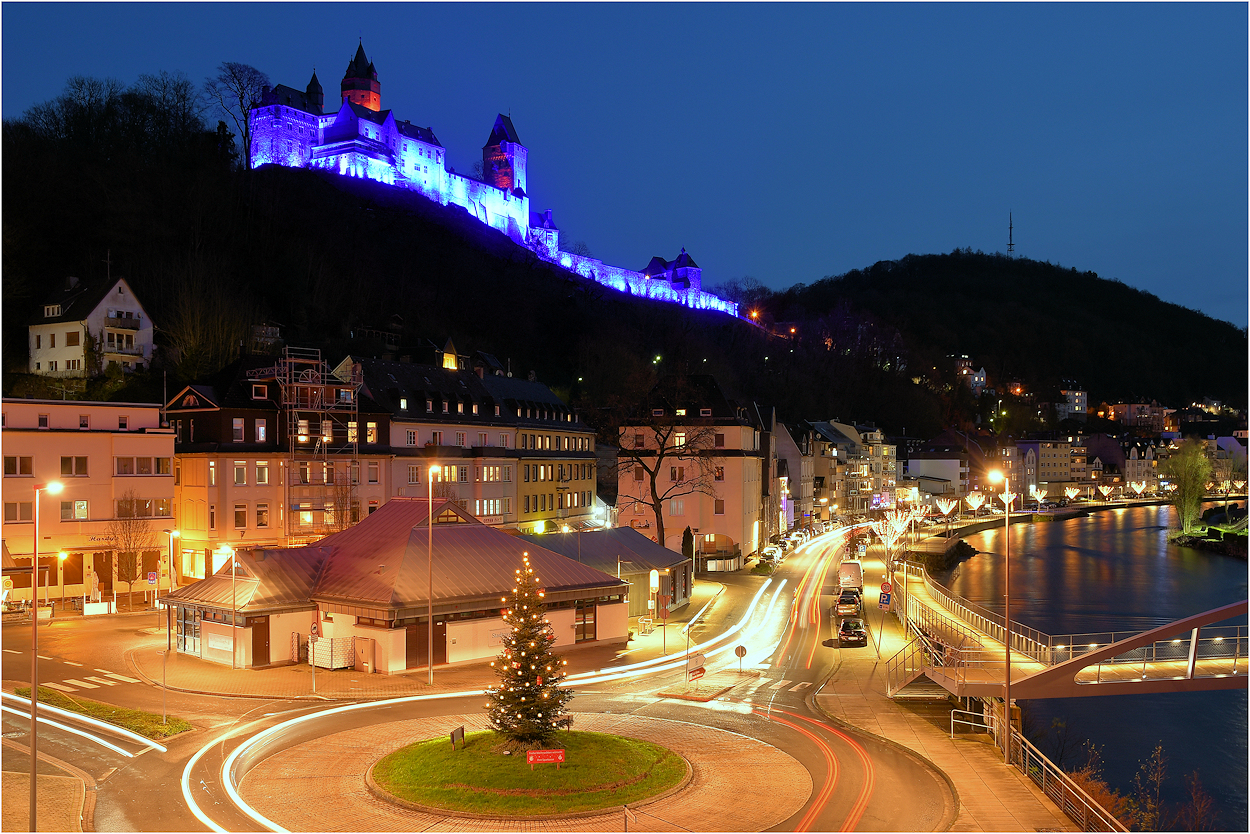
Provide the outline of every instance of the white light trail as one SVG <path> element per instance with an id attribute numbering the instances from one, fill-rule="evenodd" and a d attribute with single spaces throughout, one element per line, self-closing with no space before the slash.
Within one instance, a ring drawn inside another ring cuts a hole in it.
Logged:
<path id="1" fill-rule="evenodd" d="M 63 709 L 40 702 L 39 707 L 39 712 L 49 712 L 76 720 L 108 731 L 162 752 L 166 752 L 167 748 L 156 742 L 132 731 L 114 724 L 75 712 Z M 29 699 L 5 692 L 0 692 L 0 697 L 11 699 L 27 707 L 26 715 L 29 715 Z"/>
<path id="2" fill-rule="evenodd" d="M 87 739 L 119 753 L 127 757 L 133 758 L 134 754 L 97 736 L 41 716 L 36 716 L 37 721 Z M 23 718 L 29 718 L 29 712 L 23 712 L 8 706 L 0 705 L 0 711 L 8 712 Z"/>

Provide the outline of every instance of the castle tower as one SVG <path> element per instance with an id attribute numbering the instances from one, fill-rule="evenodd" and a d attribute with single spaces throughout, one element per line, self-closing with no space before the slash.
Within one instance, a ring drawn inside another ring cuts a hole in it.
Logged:
<path id="1" fill-rule="evenodd" d="M 314 69 L 312 77 L 306 89 L 307 102 L 311 112 L 322 115 L 324 106 L 324 93 Z"/>
<path id="2" fill-rule="evenodd" d="M 486 182 L 499 188 L 514 192 L 519 189 L 522 195 L 526 193 L 527 183 L 526 168 L 528 150 L 521 144 L 509 117 L 499 113 L 487 143 L 482 149 L 483 161 L 483 173 Z"/>
<path id="3" fill-rule="evenodd" d="M 355 56 L 348 66 L 341 84 L 342 99 L 360 105 L 376 112 L 380 112 L 380 86 L 374 66 L 367 58 L 361 43 Z"/>

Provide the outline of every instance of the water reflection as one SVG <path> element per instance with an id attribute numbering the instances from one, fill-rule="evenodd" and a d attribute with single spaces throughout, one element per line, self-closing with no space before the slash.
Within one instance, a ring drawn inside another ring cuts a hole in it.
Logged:
<path id="1" fill-rule="evenodd" d="M 1012 620 L 1053 635 L 1107 631 L 1140 631 L 1247 598 L 1246 561 L 1173 545 L 1166 540 L 1173 509 L 1160 506 L 1117 510 L 1062 522 L 1014 525 L 1010 528 Z M 1168 695 L 1135 695 L 1034 701 L 1033 709 L 1044 727 L 1055 717 L 1065 718 L 1074 733 L 1104 746 L 1105 776 L 1124 793 L 1128 791 L 1139 764 L 1161 740 L 1169 757 L 1168 800 L 1183 800 L 1183 777 L 1196 769 L 1219 807 L 1222 829 L 1247 831 L 1247 694 L 1246 690 Z M 967 541 L 981 553 L 961 565 L 944 583 L 954 592 L 993 611 L 1002 612 L 1004 531 L 999 528 L 967 537 Z"/>

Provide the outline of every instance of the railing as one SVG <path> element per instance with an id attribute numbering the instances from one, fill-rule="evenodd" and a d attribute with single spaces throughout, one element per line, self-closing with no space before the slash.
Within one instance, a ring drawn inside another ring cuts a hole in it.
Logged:
<path id="1" fill-rule="evenodd" d="M 955 733 L 955 725 L 960 724 L 984 730 L 989 733 L 996 734 L 993 726 L 994 718 L 992 714 L 988 717 L 979 712 L 955 709 L 951 711 L 950 722 L 950 735 L 953 740 Z M 980 721 L 971 721 L 964 719 L 956 719 L 957 714 L 970 716 L 981 719 Z"/>
<path id="2" fill-rule="evenodd" d="M 138 317 L 126 317 L 108 316 L 105 320 L 105 326 L 111 328 L 117 329 L 136 330 L 140 329 L 142 325 L 142 320 Z"/>
<path id="3" fill-rule="evenodd" d="M 1227 660 L 1228 667 L 1207 668 L 1203 676 L 1245 673 L 1247 653 L 1250 649 L 1250 633 L 1245 625 L 1200 628 L 1197 646 L 1193 646 L 1192 634 L 1177 638 L 1161 640 L 1146 646 L 1135 648 L 1098 662 L 1095 682 L 1101 682 L 1101 670 L 1104 665 L 1140 665 L 1143 679 L 1147 679 L 1147 663 L 1188 663 L 1192 651 L 1194 662 Z M 1132 633 L 1109 632 L 1109 633 L 1055 637 L 1056 643 L 1051 649 L 1050 664 L 1058 664 L 1136 635 Z M 1176 677 L 1173 669 L 1157 677 L 1164 678 Z"/>
<path id="4" fill-rule="evenodd" d="M 1029 742 L 1012 729 L 1010 762 L 1018 767 L 1071 819 L 1078 824 L 1080 830 L 1088 832 L 1124 832 L 1128 830 L 1118 819 L 1099 804 L 1060 768 L 1049 760 Z"/>
<path id="5" fill-rule="evenodd" d="M 1005 618 L 1000 614 L 993 612 L 949 592 L 933 581 L 927 572 L 922 570 L 922 576 L 927 591 L 936 601 L 958 618 L 1001 643 L 1006 641 Z M 1026 655 L 1041 663 L 1049 663 L 1050 647 L 1054 645 L 1052 636 L 1038 630 L 1025 626 L 1017 621 L 1012 621 L 1011 650 Z"/>
<path id="6" fill-rule="evenodd" d="M 907 644 L 887 661 L 887 693 L 892 696 L 924 670 L 924 656 L 922 644 L 917 640 L 909 640 Z"/>

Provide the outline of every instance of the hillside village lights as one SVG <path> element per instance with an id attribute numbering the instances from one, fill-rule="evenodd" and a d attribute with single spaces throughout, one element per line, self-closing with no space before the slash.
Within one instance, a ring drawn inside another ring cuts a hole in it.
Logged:
<path id="1" fill-rule="evenodd" d="M 1004 612 L 1005 628 L 1005 676 L 1004 699 L 1004 725 L 1003 740 L 1005 764 L 1010 765 L 1010 738 L 1011 734 L 1010 707 L 1011 702 L 1010 691 L 1011 674 L 1010 657 L 1011 645 L 1010 594 L 1010 507 L 1016 496 L 1010 492 L 1009 478 L 999 471 L 995 470 L 988 474 L 989 483 L 1004 482 L 1004 491 L 1000 496 L 1005 506 L 1005 528 Z"/>
<path id="2" fill-rule="evenodd" d="M 29 825 L 32 832 L 36 831 L 37 755 L 37 724 L 38 677 L 37 662 L 38 658 L 37 641 L 38 610 L 37 583 L 39 540 L 39 503 L 40 493 L 45 491 L 51 494 L 59 494 L 64 486 L 59 482 L 53 481 L 34 485 L 33 524 L 33 548 L 32 552 L 31 585 L 32 598 L 31 617 L 32 630 L 31 639 L 30 741 Z"/>
<path id="3" fill-rule="evenodd" d="M 432 561 L 432 532 L 434 519 L 432 515 L 433 497 L 433 484 L 435 474 L 441 473 L 441 466 L 437 464 L 430 464 L 428 474 L 428 499 L 427 522 L 428 531 L 427 544 L 427 571 L 428 587 L 427 612 L 428 620 L 427 627 L 428 643 L 427 647 L 428 679 L 428 684 L 433 687 L 433 640 L 434 622 L 433 618 Z"/>

